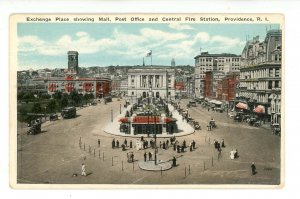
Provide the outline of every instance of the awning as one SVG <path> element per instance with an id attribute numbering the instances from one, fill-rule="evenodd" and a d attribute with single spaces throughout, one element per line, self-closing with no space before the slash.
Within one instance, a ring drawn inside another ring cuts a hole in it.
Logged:
<path id="1" fill-rule="evenodd" d="M 240 102 L 237 104 L 236 103 L 236 107 L 242 109 L 248 109 L 248 105 L 244 103 Z"/>
<path id="2" fill-rule="evenodd" d="M 257 113 L 265 113 L 265 107 L 262 105 L 258 105 L 253 111 Z"/>

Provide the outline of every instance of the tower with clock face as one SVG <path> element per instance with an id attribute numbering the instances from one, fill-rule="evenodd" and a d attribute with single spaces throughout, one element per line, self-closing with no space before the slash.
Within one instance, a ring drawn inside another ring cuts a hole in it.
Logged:
<path id="1" fill-rule="evenodd" d="M 77 74 L 78 72 L 78 55 L 79 55 L 77 51 L 68 51 L 68 71 L 69 73 L 73 73 Z"/>

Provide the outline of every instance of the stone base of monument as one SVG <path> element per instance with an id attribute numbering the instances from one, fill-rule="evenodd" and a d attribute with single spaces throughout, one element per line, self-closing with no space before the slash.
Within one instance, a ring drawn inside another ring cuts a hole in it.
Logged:
<path id="1" fill-rule="evenodd" d="M 172 161 L 165 161 L 157 160 L 157 164 L 156 165 L 154 159 L 153 161 L 149 161 L 143 162 L 145 161 L 140 161 L 139 160 L 138 165 L 142 170 L 153 171 L 161 171 L 168 170 L 172 168 Z"/>

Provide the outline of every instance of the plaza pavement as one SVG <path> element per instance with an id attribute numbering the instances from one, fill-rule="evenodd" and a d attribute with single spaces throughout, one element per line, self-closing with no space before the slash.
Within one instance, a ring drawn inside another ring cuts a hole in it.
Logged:
<path id="1" fill-rule="evenodd" d="M 114 137 L 121 145 L 126 138 L 105 133 L 103 130 L 107 124 L 111 123 L 111 110 L 116 114 L 119 110 L 119 106 L 125 102 L 114 99 L 112 103 L 86 107 L 77 111 L 78 115 L 76 118 L 48 122 L 42 125 L 42 133 L 37 135 L 26 135 L 27 128 L 25 124 L 18 123 L 17 148 L 17 181 L 21 184 L 45 184 L 49 185 L 62 184 L 107 184 L 113 187 L 118 188 L 133 184 L 142 185 L 187 185 L 210 184 L 214 185 L 225 184 L 259 184 L 278 185 L 280 181 L 280 175 L 282 160 L 280 154 L 280 145 L 281 137 L 275 136 L 268 129 L 249 126 L 245 123 L 236 123 L 224 113 L 211 112 L 198 106 L 189 109 L 189 114 L 202 125 L 202 130 L 189 135 L 176 138 L 181 144 L 184 139 L 188 145 L 195 139 L 197 148 L 191 152 L 187 150 L 183 153 L 177 153 L 171 148 L 166 150 L 158 149 L 158 159 L 164 161 L 170 161 L 173 156 L 177 157 L 177 166 L 164 172 L 145 171 L 137 167 L 137 161 L 143 160 L 143 154 L 152 150 L 150 149 L 136 151 L 127 147 L 125 152 L 119 148 L 111 149 L 111 142 Z M 218 161 L 217 151 L 213 147 L 213 139 L 219 140 L 224 139 L 227 148 L 223 148 L 222 155 Z M 215 118 L 218 128 L 207 132 L 206 126 L 211 117 Z M 229 157 L 229 152 L 233 149 L 238 149 L 240 157 L 232 161 Z M 127 163 L 127 152 L 134 152 L 136 162 Z M 250 168 L 251 162 L 255 162 L 258 174 L 252 176 Z M 88 176 L 81 176 L 81 165 L 84 161 Z M 188 100 L 182 100 L 181 108 L 185 106 Z M 167 140 L 166 138 L 158 138 L 158 143 Z M 128 143 L 135 138 L 127 137 Z M 98 139 L 102 140 L 99 147 L 97 143 Z M 81 139 L 81 146 L 78 145 Z"/>

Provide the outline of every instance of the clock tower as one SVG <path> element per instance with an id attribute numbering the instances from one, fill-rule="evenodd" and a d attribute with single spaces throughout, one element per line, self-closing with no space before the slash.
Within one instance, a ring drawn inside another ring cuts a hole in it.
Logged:
<path id="1" fill-rule="evenodd" d="M 71 73 L 77 74 L 78 72 L 78 55 L 79 55 L 77 51 L 68 51 L 68 72 Z"/>

